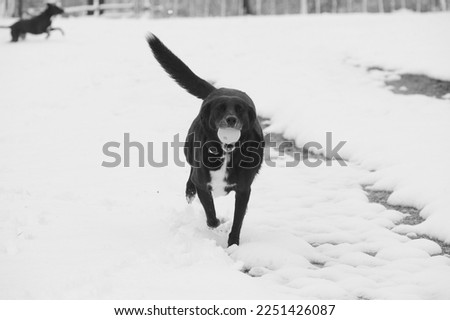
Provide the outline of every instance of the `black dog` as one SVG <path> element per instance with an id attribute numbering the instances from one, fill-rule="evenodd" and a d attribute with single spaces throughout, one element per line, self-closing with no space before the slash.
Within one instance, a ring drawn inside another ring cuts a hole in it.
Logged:
<path id="1" fill-rule="evenodd" d="M 184 146 L 184 152 L 187 160 L 191 167 L 191 171 L 186 187 L 186 196 L 189 204 L 197 193 L 205 211 L 208 226 L 212 228 L 219 226 L 220 222 L 217 218 L 212 195 L 216 195 L 222 192 L 227 195 L 231 190 L 236 192 L 233 224 L 228 240 L 228 245 L 239 244 L 240 232 L 250 196 L 252 183 L 261 166 L 263 160 L 264 142 L 262 129 L 258 121 L 254 104 L 248 95 L 241 91 L 224 88 L 217 89 L 211 84 L 197 76 L 154 35 L 150 34 L 147 38 L 148 43 L 155 57 L 168 74 L 182 87 L 195 96 L 203 100 L 199 114 L 192 123 Z M 240 131 L 240 139 L 236 142 L 231 144 L 221 143 L 218 133 L 219 128 L 232 128 Z"/>
<path id="2" fill-rule="evenodd" d="M 54 30 L 58 30 L 64 35 L 63 29 L 59 28 L 55 28 L 51 27 L 51 20 L 53 16 L 64 13 L 63 9 L 53 4 L 48 3 L 46 9 L 42 13 L 37 16 L 33 17 L 29 19 L 22 19 L 18 21 L 12 25 L 8 27 L 1 27 L 4 28 L 10 28 L 11 30 L 12 42 L 17 42 L 19 38 L 25 39 L 27 33 L 35 34 L 39 34 L 46 33 L 48 38 L 50 36 L 50 32 Z"/>

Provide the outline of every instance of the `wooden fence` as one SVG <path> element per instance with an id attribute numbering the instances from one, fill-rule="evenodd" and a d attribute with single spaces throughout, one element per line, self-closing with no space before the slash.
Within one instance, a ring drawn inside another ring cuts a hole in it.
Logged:
<path id="1" fill-rule="evenodd" d="M 144 12 L 149 12 L 153 17 L 176 16 L 227 16 L 247 14 L 262 15 L 285 14 L 334 13 L 365 12 L 390 12 L 401 9 L 413 10 L 418 12 L 443 11 L 450 9 L 450 0 L 58 0 L 68 14 L 94 14 L 99 15 L 105 12 L 132 12 L 138 15 Z M 42 9 L 47 0 L 0 0 L 0 16 L 19 16 L 20 1 L 23 11 L 32 14 Z"/>
<path id="2" fill-rule="evenodd" d="M 16 0 L 0 0 L 0 17 L 3 16 L 13 16 L 16 10 Z"/>

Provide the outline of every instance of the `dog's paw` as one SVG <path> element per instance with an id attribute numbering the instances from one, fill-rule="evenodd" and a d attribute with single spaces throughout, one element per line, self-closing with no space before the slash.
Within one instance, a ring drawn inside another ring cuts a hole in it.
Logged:
<path id="1" fill-rule="evenodd" d="M 231 225 L 231 221 L 223 220 L 225 219 L 220 219 L 220 225 L 212 230 L 217 234 L 220 235 L 228 235 L 229 231 L 230 233 Z"/>
<path id="2" fill-rule="evenodd" d="M 237 246 L 239 245 L 230 245 L 232 246 L 228 246 L 228 247 L 225 251 L 230 255 L 237 251 L 239 247 Z"/>
<path id="3" fill-rule="evenodd" d="M 213 229 L 217 228 L 220 224 L 220 220 L 216 218 L 215 220 L 207 220 L 207 224 L 209 228 L 213 228 Z"/>
<path id="4" fill-rule="evenodd" d="M 192 203 L 195 198 L 195 196 L 197 192 L 195 187 L 190 180 L 189 180 L 186 186 L 185 195 L 186 195 L 186 199 L 188 204 Z"/>
<path id="5" fill-rule="evenodd" d="M 189 195 L 187 193 L 186 198 L 186 200 L 188 204 L 190 204 L 194 201 L 195 197 L 195 194 Z"/>
<path id="6" fill-rule="evenodd" d="M 188 204 L 192 203 L 195 198 L 196 194 L 196 189 L 194 188 L 187 188 L 186 191 L 185 196 L 186 194 L 186 199 Z"/>
<path id="7" fill-rule="evenodd" d="M 231 234 L 228 240 L 228 247 L 237 246 L 239 246 L 239 237 L 232 237 Z"/>

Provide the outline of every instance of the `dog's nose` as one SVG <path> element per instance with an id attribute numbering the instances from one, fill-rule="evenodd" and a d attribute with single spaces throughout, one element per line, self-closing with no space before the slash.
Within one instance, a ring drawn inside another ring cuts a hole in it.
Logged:
<path id="1" fill-rule="evenodd" d="M 226 117 L 226 121 L 228 125 L 228 126 L 233 127 L 235 126 L 237 122 L 237 118 L 234 116 L 231 115 Z"/>

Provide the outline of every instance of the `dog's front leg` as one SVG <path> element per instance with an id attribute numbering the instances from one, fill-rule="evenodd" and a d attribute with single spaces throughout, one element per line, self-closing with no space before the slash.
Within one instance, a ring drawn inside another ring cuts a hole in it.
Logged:
<path id="1" fill-rule="evenodd" d="M 198 188 L 197 191 L 198 196 L 200 201 L 201 202 L 206 214 L 207 220 L 207 225 L 212 228 L 215 228 L 219 226 L 220 222 L 217 218 L 215 209 L 214 205 L 214 201 L 212 195 L 210 191 L 200 190 L 202 189 Z"/>
<path id="2" fill-rule="evenodd" d="M 20 35 L 20 31 L 19 31 L 15 29 L 11 29 L 11 35 L 12 37 L 11 42 L 17 42 L 19 39 Z"/>
<path id="3" fill-rule="evenodd" d="M 246 212 L 249 199 L 251 190 L 250 188 L 242 190 L 236 190 L 235 207 L 233 223 L 231 231 L 229 235 L 228 246 L 235 245 L 233 244 L 239 245 L 240 233 L 244 217 Z"/>

